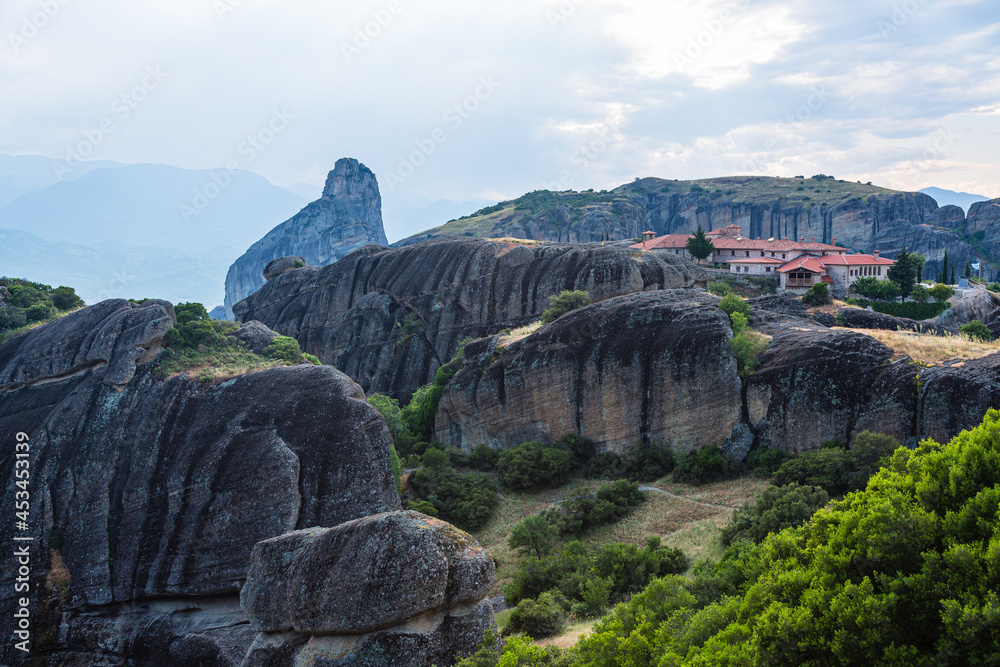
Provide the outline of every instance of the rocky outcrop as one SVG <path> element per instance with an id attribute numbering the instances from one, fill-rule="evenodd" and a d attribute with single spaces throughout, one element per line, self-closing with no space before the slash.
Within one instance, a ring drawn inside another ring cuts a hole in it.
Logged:
<path id="1" fill-rule="evenodd" d="M 169 304 L 148 301 L 141 305 L 109 300 L 18 336 L 0 346 L 0 439 L 15 444 L 19 432 L 29 437 L 31 460 L 31 512 L 27 527 L 15 526 L 13 512 L 0 517 L 0 531 L 32 537 L 31 609 L 46 610 L 50 632 L 36 626 L 35 655 L 53 665 L 71 657 L 79 665 L 132 664 L 183 665 L 238 664 L 252 636 L 236 601 L 256 543 L 312 525 L 333 525 L 400 507 L 388 457 L 391 440 L 384 422 L 355 383 L 334 368 L 308 365 L 270 369 L 209 386 L 182 377 L 160 379 L 151 366 L 174 317 Z M 9 637 L 15 603 L 14 570 L 6 568 L 0 576 L 3 632 Z M 23 656 L 6 642 L 0 662 L 22 665 Z M 0 463 L 14 471 L 14 444 L 0 452 Z M 12 507 L 17 489 L 11 475 L 2 500 Z"/>
<path id="2" fill-rule="evenodd" d="M 940 336 L 957 335 L 957 328 L 950 328 L 935 322 L 917 321 L 906 318 L 897 317 L 861 308 L 841 308 L 837 313 L 841 326 L 858 329 L 874 329 L 894 331 L 907 331 Z"/>
<path id="3" fill-rule="evenodd" d="M 601 449 L 621 452 L 640 441 L 668 444 L 682 451 L 725 442 L 740 422 L 740 381 L 730 346 L 731 330 L 727 316 L 715 306 L 718 298 L 685 289 L 621 296 L 572 312 L 501 351 L 495 339 L 466 346 L 464 369 L 447 385 L 436 420 L 434 436 L 443 443 L 469 450 L 479 444 L 505 449 L 530 440 L 552 441 L 572 432 L 592 439 Z"/>
<path id="4" fill-rule="evenodd" d="M 261 354 L 278 334 L 270 329 L 260 322 L 253 320 L 244 324 L 231 334 L 236 338 L 242 342 L 249 350 L 257 354 Z"/>
<path id="5" fill-rule="evenodd" d="M 796 453 L 818 448 L 822 442 L 836 439 L 849 444 L 858 432 L 872 430 L 889 434 L 904 442 L 912 436 L 916 411 L 918 367 L 907 360 L 892 361 L 892 350 L 873 338 L 855 331 L 791 331 L 775 336 L 758 369 L 748 380 L 746 403 L 750 425 L 758 437 L 758 444 Z"/>
<path id="6" fill-rule="evenodd" d="M 1000 335 L 1000 296 L 980 286 L 975 289 L 958 294 L 950 300 L 948 309 L 937 318 L 937 323 L 950 329 L 956 330 L 962 325 L 975 320 L 986 324 L 990 329 L 995 337 Z"/>
<path id="7" fill-rule="evenodd" d="M 921 381 L 917 416 L 920 436 L 929 437 L 943 444 L 963 430 L 970 429 L 980 424 L 987 410 L 1000 408 L 1000 354 L 993 354 L 983 358 L 966 362 L 957 362 L 946 366 L 922 370 L 920 377 Z"/>
<path id="8" fill-rule="evenodd" d="M 446 523 L 415 512 L 395 512 L 371 516 L 328 529 L 307 529 L 262 542 L 254 549 L 250 571 L 240 599 L 253 627 L 260 632 L 244 663 L 258 667 L 294 665 L 403 665 L 417 667 L 451 664 L 458 654 L 472 654 L 493 622 L 493 609 L 486 597 L 495 579 L 494 561 L 472 537 Z"/>
<path id="9" fill-rule="evenodd" d="M 369 393 L 383 393 L 406 401 L 417 387 L 432 381 L 437 368 L 449 361 L 464 338 L 479 338 L 536 321 L 548 305 L 548 298 L 564 290 L 587 290 L 595 301 L 636 292 L 686 287 L 706 279 L 705 272 L 683 258 L 639 253 L 611 246 L 522 245 L 469 239 L 440 241 L 391 250 L 370 245 L 329 266 L 298 269 L 279 276 L 234 309 L 239 321 L 256 319 L 277 332 L 297 338 L 304 349 L 351 376 Z"/>
<path id="10" fill-rule="evenodd" d="M 276 227 L 251 247 L 230 267 L 226 280 L 225 308 L 230 319 L 234 304 L 257 291 L 264 283 L 263 272 L 274 259 L 290 257 L 301 259 L 304 263 L 320 266 L 332 263 L 358 248 L 371 243 L 387 245 L 381 214 L 381 199 L 375 175 L 365 166 L 354 159 L 344 158 L 337 162 L 334 170 L 330 172 L 321 198 L 307 206 L 295 216 Z"/>

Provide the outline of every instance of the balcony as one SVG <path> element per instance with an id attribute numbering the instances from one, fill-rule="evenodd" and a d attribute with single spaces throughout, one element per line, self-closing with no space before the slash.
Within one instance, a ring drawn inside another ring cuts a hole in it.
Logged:
<path id="1" fill-rule="evenodd" d="M 796 280 L 788 279 L 785 283 L 785 287 L 789 289 L 800 288 L 809 288 L 816 284 L 816 281 L 812 279 L 806 280 Z"/>

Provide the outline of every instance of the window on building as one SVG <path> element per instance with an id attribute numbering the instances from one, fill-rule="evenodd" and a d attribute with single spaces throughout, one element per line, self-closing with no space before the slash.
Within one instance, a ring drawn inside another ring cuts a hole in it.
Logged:
<path id="1" fill-rule="evenodd" d="M 881 276 L 882 274 L 882 269 L 880 266 L 878 269 L 878 275 Z"/>

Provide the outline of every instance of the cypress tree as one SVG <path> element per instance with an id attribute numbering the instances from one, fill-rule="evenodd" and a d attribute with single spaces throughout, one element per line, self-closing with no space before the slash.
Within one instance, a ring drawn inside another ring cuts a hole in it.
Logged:
<path id="1" fill-rule="evenodd" d="M 943 284 L 947 284 L 948 280 L 948 255 L 947 250 L 945 250 L 943 262 L 941 272 L 937 282 Z"/>
<path id="2" fill-rule="evenodd" d="M 714 245 L 711 240 L 707 238 L 700 223 L 697 230 L 693 236 L 687 240 L 686 249 L 693 257 L 700 261 L 710 256 L 714 251 Z"/>
<path id="3" fill-rule="evenodd" d="M 954 265 L 951 265 L 950 270 L 950 281 L 948 284 L 952 285 L 956 284 L 955 272 L 955 268 Z"/>
<path id="4" fill-rule="evenodd" d="M 965 271 L 965 278 L 968 278 L 967 279 L 971 277 L 971 264 L 969 260 L 967 259 Z"/>

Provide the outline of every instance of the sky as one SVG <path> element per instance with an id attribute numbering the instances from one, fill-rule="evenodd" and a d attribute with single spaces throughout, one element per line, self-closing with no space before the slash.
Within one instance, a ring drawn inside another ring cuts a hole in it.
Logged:
<path id="1" fill-rule="evenodd" d="M 279 186 L 320 185 L 338 157 L 354 156 L 376 171 L 385 200 L 408 198 L 500 201 L 537 189 L 604 189 L 647 176 L 687 179 L 739 174 L 789 176 L 821 173 L 911 191 L 930 185 L 1000 198 L 1000 5 L 993 0 L 843 0 L 839 2 L 747 0 L 419 0 L 283 0 L 5 0 L 0 7 L 0 153 L 167 164 L 198 169 L 232 165 L 258 172 Z"/>

